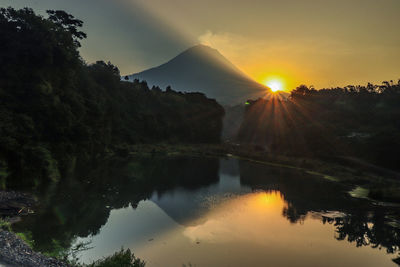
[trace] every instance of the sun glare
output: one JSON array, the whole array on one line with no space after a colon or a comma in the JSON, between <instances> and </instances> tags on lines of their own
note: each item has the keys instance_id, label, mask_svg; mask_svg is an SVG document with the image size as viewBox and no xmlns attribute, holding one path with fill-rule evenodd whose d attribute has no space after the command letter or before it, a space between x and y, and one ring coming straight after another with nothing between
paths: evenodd
<instances>
[{"instance_id":1,"label":"sun glare","mask_svg":"<svg viewBox=\"0 0 400 267\"><path fill-rule=\"evenodd\" d=\"M265 82L265 85L269 87L270 88L272 92L283 91L283 83L279 80L275 79L273 80L269 80Z\"/></svg>"}]
</instances>

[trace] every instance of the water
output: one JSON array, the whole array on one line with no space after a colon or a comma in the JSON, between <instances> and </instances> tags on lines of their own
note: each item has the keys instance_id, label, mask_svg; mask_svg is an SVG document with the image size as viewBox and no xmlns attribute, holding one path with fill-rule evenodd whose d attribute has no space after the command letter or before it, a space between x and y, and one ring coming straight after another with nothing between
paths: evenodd
<instances>
[{"instance_id":1,"label":"water","mask_svg":"<svg viewBox=\"0 0 400 267\"><path fill-rule=\"evenodd\" d=\"M140 258L146 261L146 266L351 266L397 266L393 260L399 257L398 249L400 243L399 208L379 206L365 199L352 198L348 193L350 188L322 178L297 171L243 162L233 159L209 159L187 158L163 159L149 159L133 160L127 163L117 163L104 164L89 171L74 174L57 187L38 192L42 205L37 213L26 218L14 228L33 237L37 249L43 251L66 251L79 244L86 243L88 249L76 253L81 262L89 263L118 251L121 247L129 248Z\"/></svg>"}]
</instances>

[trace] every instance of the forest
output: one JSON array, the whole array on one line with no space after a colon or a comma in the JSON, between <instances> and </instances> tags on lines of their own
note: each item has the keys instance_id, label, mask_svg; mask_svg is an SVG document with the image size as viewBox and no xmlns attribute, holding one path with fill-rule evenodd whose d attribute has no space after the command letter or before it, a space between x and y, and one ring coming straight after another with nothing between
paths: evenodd
<instances>
[{"instance_id":1,"label":"forest","mask_svg":"<svg viewBox=\"0 0 400 267\"><path fill-rule=\"evenodd\" d=\"M93 64L86 63L79 54L80 41L87 36L80 29L84 23L63 11L47 11L48 17L37 15L32 9L26 8L18 10L11 8L0 8L0 179L2 187L13 182L14 177L23 177L25 172L30 175L22 181L14 182L19 185L23 184L30 185L35 184L41 179L59 180L62 169L74 158L85 159L100 158L109 152L127 154L129 146L138 143L164 142L197 143L219 143L224 109L215 101L200 93L184 93L176 92L169 87L164 91L157 87L149 88L146 82L133 81L134 83L122 81L117 67L108 62L99 61Z\"/></svg>"},{"instance_id":2,"label":"forest","mask_svg":"<svg viewBox=\"0 0 400 267\"><path fill-rule=\"evenodd\" d=\"M237 139L242 142L256 145L273 153L283 154L292 156L315 157L324 159L356 158L388 168L398 169L400 165L398 154L400 147L400 84L400 79L397 83L393 81L385 82L381 85L353 86L316 90L312 87L302 85L291 91L291 96L287 99L274 98L249 101L245 111L244 120L240 127Z\"/></svg>"}]
</instances>

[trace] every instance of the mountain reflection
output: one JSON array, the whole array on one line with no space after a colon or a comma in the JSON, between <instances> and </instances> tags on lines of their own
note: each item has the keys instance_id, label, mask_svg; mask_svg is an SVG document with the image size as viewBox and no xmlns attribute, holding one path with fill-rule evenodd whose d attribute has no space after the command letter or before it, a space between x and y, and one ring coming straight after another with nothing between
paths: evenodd
<instances>
[{"instance_id":1,"label":"mountain reflection","mask_svg":"<svg viewBox=\"0 0 400 267\"><path fill-rule=\"evenodd\" d=\"M344 253L350 248L337 240L347 240L346 244L355 247L383 248L393 258L398 254L400 243L399 208L378 206L366 200L353 198L348 195L346 186L293 170L265 166L232 159L225 159L176 157L178 158L145 158L126 161L110 161L84 168L77 168L60 184L41 189L37 194L41 204L37 213L29 216L13 227L15 231L30 232L38 250L49 252L54 250L54 241L66 250L75 242L91 240L96 245L93 250L80 255L88 260L109 253L123 245L131 247L140 257L149 257L149 267L159 260L165 261L166 254L174 249L184 249L178 257L181 265L195 259L207 266L201 255L209 255L210 265L227 264L229 260L221 261L212 251L217 251L222 258L225 252L214 246L223 243L226 250L246 249L246 255L253 255L254 266L262 266L267 252L260 252L261 247L275 253L274 259L285 258L288 253L302 257L293 246L303 247L305 242L322 242L321 248L305 249L301 251L304 255L320 252L323 256L323 246L334 246L338 253ZM371 264L382 258L375 253L369 253L374 259L362 256ZM237 261L244 260L240 257L225 255ZM191 248L196 245L198 250L195 255ZM336 233L332 232L326 226L334 227ZM323 241L318 236L330 236ZM317 261L319 257L308 257Z\"/></svg>"},{"instance_id":2,"label":"mountain reflection","mask_svg":"<svg viewBox=\"0 0 400 267\"><path fill-rule=\"evenodd\" d=\"M178 186L160 194L156 191L150 199L150 200L154 202L172 218L178 223L185 226L198 224L200 219L201 220L205 219L201 216L210 211L216 203L233 196L242 194L251 193L252 189L248 186L243 186L238 178L239 173L237 160L221 160L219 163L220 168L219 177L215 183L199 187L190 191L185 188Z\"/></svg>"}]
</instances>

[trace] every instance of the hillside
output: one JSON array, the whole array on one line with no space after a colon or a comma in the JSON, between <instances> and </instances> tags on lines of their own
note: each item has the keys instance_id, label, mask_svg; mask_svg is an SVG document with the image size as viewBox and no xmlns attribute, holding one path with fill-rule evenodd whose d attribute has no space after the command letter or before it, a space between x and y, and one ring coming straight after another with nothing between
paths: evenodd
<instances>
[{"instance_id":1,"label":"hillside","mask_svg":"<svg viewBox=\"0 0 400 267\"><path fill-rule=\"evenodd\" d=\"M195 92L201 92L212 98L216 99L219 103L232 105L236 104L243 103L248 99L255 99L265 96L269 89L263 85L258 83L247 76L215 49L202 45L197 45L183 52L166 63L154 68L149 69L139 73L133 74L128 76L131 82L135 79L144 80L151 86L158 86L162 88L169 86L178 91Z\"/></svg>"}]
</instances>

